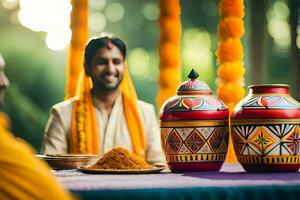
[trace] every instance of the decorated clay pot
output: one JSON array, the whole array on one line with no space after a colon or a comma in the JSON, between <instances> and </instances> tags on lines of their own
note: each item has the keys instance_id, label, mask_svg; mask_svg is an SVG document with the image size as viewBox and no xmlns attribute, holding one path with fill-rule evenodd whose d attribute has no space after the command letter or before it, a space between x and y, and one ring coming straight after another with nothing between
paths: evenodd
<instances>
[{"instance_id":1,"label":"decorated clay pot","mask_svg":"<svg viewBox=\"0 0 300 200\"><path fill-rule=\"evenodd\" d=\"M229 133L228 121L229 115L228 109L223 102L212 95L212 91L207 84L197 79L199 75L193 69L188 76L191 80L182 83L177 90L177 96L172 97L165 102L160 111L160 123L162 144L166 157L169 168L173 171L218 171L221 167L226 157Z\"/></svg>"},{"instance_id":2,"label":"decorated clay pot","mask_svg":"<svg viewBox=\"0 0 300 200\"><path fill-rule=\"evenodd\" d=\"M256 85L250 86L249 94L236 106L231 116L231 131L235 150L238 160L242 165L246 171L253 172L289 172L298 171L300 166L300 104L289 95L289 85L274 84L272 85Z\"/></svg>"}]
</instances>

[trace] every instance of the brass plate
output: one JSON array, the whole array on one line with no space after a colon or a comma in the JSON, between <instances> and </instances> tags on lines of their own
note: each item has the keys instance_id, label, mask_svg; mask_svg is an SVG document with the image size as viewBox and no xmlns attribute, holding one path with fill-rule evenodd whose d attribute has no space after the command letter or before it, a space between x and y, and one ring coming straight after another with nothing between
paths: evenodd
<instances>
[{"instance_id":1,"label":"brass plate","mask_svg":"<svg viewBox=\"0 0 300 200\"><path fill-rule=\"evenodd\" d=\"M100 156L98 155L94 155L74 154L63 154L61 155L36 155L36 157L47 162L52 169L76 169L79 167L84 167L89 166L95 163L99 160Z\"/></svg>"},{"instance_id":2,"label":"brass plate","mask_svg":"<svg viewBox=\"0 0 300 200\"><path fill-rule=\"evenodd\" d=\"M130 170L120 169L92 169L85 167L78 167L78 170L85 173L94 174L150 174L159 173L163 170L166 169L166 166L162 165L157 165L159 166L153 166L152 168L148 169L140 169L134 170L128 169Z\"/></svg>"}]
</instances>

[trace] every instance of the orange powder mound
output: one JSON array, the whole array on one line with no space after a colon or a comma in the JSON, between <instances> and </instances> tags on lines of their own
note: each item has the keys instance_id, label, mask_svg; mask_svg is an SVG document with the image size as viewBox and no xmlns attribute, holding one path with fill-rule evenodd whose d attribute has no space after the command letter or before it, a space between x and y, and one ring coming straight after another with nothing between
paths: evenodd
<instances>
[{"instance_id":1,"label":"orange powder mound","mask_svg":"<svg viewBox=\"0 0 300 200\"><path fill-rule=\"evenodd\" d=\"M144 161L141 157L139 157L136 155L121 147L119 147L113 149L105 154L104 155L101 159L97 161L98 162L89 168L94 169L147 169L151 168L151 165L150 165Z\"/></svg>"}]
</instances>

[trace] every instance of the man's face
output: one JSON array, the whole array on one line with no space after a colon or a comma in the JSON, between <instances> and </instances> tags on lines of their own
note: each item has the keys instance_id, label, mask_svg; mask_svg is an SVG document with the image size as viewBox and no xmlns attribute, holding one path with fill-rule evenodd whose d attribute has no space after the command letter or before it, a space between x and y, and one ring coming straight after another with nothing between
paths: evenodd
<instances>
[{"instance_id":1,"label":"man's face","mask_svg":"<svg viewBox=\"0 0 300 200\"><path fill-rule=\"evenodd\" d=\"M0 106L2 106L4 101L4 93L5 89L9 86L9 81L4 72L4 68L5 64L1 56L0 57Z\"/></svg>"},{"instance_id":2,"label":"man's face","mask_svg":"<svg viewBox=\"0 0 300 200\"><path fill-rule=\"evenodd\" d=\"M91 66L85 66L85 69L88 76L90 76L93 82L94 87L101 91L112 91L117 90L119 85L121 82L123 78L124 72L124 60L123 56L121 52L116 46L112 46L112 48L108 49L109 48L105 47L98 49L94 56L92 60Z\"/></svg>"}]
</instances>

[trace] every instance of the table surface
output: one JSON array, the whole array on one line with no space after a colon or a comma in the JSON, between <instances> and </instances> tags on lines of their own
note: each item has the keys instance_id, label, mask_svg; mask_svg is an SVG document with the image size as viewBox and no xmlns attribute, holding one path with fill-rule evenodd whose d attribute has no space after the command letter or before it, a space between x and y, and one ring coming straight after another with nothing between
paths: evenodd
<instances>
[{"instance_id":1,"label":"table surface","mask_svg":"<svg viewBox=\"0 0 300 200\"><path fill-rule=\"evenodd\" d=\"M260 188L279 188L281 191L285 186L290 190L292 187L293 193L300 195L300 172L292 173L246 173L239 164L229 164L225 163L220 172L195 172L171 173L167 170L162 171L161 173L153 174L88 174L75 170L53 170L53 173L66 188L77 193L91 191L97 191L97 194L103 194L103 191L114 191L132 190L136 191L141 190L147 191L149 189L157 191L161 190L176 189L177 193L181 189L185 189L184 192L189 191L186 189L197 189L200 193L204 188L206 192L208 188L218 188L218 190L232 188L244 188L248 191L249 188L255 188L256 192ZM111 194L117 195L115 192ZM211 200L215 198L207 198ZM240 189L239 192L243 190Z\"/></svg>"}]
</instances>

